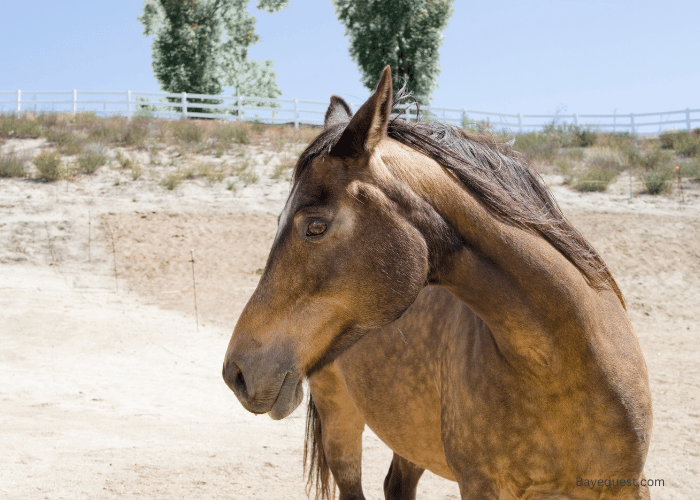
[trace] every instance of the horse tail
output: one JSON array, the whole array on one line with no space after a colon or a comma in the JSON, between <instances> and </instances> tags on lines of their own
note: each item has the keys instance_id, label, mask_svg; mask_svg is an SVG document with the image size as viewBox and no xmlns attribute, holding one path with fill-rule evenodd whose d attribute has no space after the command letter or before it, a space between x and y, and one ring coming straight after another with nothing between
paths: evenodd
<instances>
[{"instance_id":1,"label":"horse tail","mask_svg":"<svg viewBox=\"0 0 700 500\"><path fill-rule=\"evenodd\" d=\"M323 446L322 431L322 422L317 408L309 391L309 396L306 425L305 439L303 460L304 468L304 472L307 476L306 491L308 495L315 484L315 500L331 500L331 483L333 480ZM335 488L333 488L333 495L335 492Z\"/></svg>"}]
</instances>

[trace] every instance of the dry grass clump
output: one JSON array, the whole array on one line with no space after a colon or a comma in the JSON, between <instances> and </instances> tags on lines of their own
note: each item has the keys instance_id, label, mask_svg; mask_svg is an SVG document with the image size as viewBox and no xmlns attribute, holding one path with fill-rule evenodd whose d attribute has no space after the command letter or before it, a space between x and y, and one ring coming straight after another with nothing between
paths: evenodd
<instances>
[{"instance_id":1,"label":"dry grass clump","mask_svg":"<svg viewBox=\"0 0 700 500\"><path fill-rule=\"evenodd\" d=\"M37 168L39 174L38 179L45 182L52 182L59 179L64 175L64 171L61 167L61 158L58 152L43 152L32 161Z\"/></svg>"},{"instance_id":2,"label":"dry grass clump","mask_svg":"<svg viewBox=\"0 0 700 500\"><path fill-rule=\"evenodd\" d=\"M584 160L583 165L583 170L572 176L571 184L576 190L584 192L601 192L606 190L624 168L624 163L620 157L616 152L605 149L597 149Z\"/></svg>"},{"instance_id":3,"label":"dry grass clump","mask_svg":"<svg viewBox=\"0 0 700 500\"><path fill-rule=\"evenodd\" d=\"M83 173L88 174L92 174L100 167L107 163L107 158L105 150L101 145L93 144L85 147L83 153L78 156L78 170Z\"/></svg>"},{"instance_id":4,"label":"dry grass clump","mask_svg":"<svg viewBox=\"0 0 700 500\"><path fill-rule=\"evenodd\" d=\"M634 159L635 164L642 170L641 177L648 194L661 194L670 192L672 187L672 181L674 173L674 169L671 164L673 157L672 153L656 148L638 154Z\"/></svg>"},{"instance_id":5,"label":"dry grass clump","mask_svg":"<svg viewBox=\"0 0 700 500\"><path fill-rule=\"evenodd\" d=\"M10 178L11 177L23 177L27 174L24 165L24 160L13 155L9 155L0 157L0 177Z\"/></svg>"},{"instance_id":6,"label":"dry grass clump","mask_svg":"<svg viewBox=\"0 0 700 500\"><path fill-rule=\"evenodd\" d=\"M583 192L600 192L605 191L618 175L616 171L609 169L597 167L592 167L576 177L573 183L573 187L577 190Z\"/></svg>"}]
</instances>

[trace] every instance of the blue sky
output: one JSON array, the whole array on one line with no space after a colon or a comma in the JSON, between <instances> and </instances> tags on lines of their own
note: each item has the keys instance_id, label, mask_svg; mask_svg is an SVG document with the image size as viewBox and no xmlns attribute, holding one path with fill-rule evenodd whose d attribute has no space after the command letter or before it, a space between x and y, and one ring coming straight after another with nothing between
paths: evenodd
<instances>
[{"instance_id":1,"label":"blue sky","mask_svg":"<svg viewBox=\"0 0 700 500\"><path fill-rule=\"evenodd\" d=\"M625 113L700 108L700 3L695 0L638 1L618 0L568 0L472 1L456 0L440 53L441 72L431 105L509 113ZM0 90L116 90L155 91L160 90L151 70L151 39L142 35L143 28L135 17L142 12L142 0L86 1L0 0L0 48ZM291 0L288 9L271 15L251 8L257 19L257 31L262 41L250 50L250 58L274 60L283 97L325 101L333 92L355 103L363 101L369 93L360 83L357 65L349 58L344 28L337 20L330 0Z\"/></svg>"}]
</instances>

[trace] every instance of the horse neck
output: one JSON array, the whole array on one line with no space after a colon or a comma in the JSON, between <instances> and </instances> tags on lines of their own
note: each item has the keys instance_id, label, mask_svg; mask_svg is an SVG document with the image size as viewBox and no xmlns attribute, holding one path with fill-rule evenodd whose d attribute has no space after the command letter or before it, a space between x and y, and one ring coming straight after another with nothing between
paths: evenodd
<instances>
[{"instance_id":1,"label":"horse neck","mask_svg":"<svg viewBox=\"0 0 700 500\"><path fill-rule=\"evenodd\" d=\"M613 290L598 290L591 287L579 269L540 235L504 221L491 211L453 175L437 163L399 144L390 144L383 159L394 173L410 186L410 191L427 204L415 203L411 206L428 206L453 229L457 232L463 243L460 248L443 257L437 269L431 270L431 277L436 284L446 287L470 307L487 324L504 356L512 356L514 364L523 361L530 367L545 367L549 372L556 364L581 355L592 335L613 316L617 327L629 328L629 322L619 299ZM399 154L409 154L412 160L397 162ZM428 242L428 248L441 248L440 242ZM436 238L435 233L422 232L428 238ZM430 219L426 214L418 214L417 219ZM606 321L601 321L601 315L606 315Z\"/></svg>"}]
</instances>

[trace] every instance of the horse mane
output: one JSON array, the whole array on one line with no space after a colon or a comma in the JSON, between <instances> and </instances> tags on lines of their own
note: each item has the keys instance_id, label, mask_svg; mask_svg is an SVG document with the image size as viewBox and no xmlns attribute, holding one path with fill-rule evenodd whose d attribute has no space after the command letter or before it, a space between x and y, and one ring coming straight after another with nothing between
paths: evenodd
<instances>
[{"instance_id":1,"label":"horse mane","mask_svg":"<svg viewBox=\"0 0 700 500\"><path fill-rule=\"evenodd\" d=\"M496 216L505 222L540 235L578 268L590 285L599 288L610 287L617 295L624 307L623 296L609 269L601 257L585 238L565 217L539 175L533 171L525 157L511 148L510 144L496 142L493 138L484 134L468 134L460 128L433 120L409 121L394 117L388 124L388 136L434 160L451 172ZM292 183L296 184L301 174L315 157L327 155L340 137L347 124L337 124L323 131L309 146L300 157L293 174ZM399 101L406 96L399 94Z\"/></svg>"}]
</instances>

